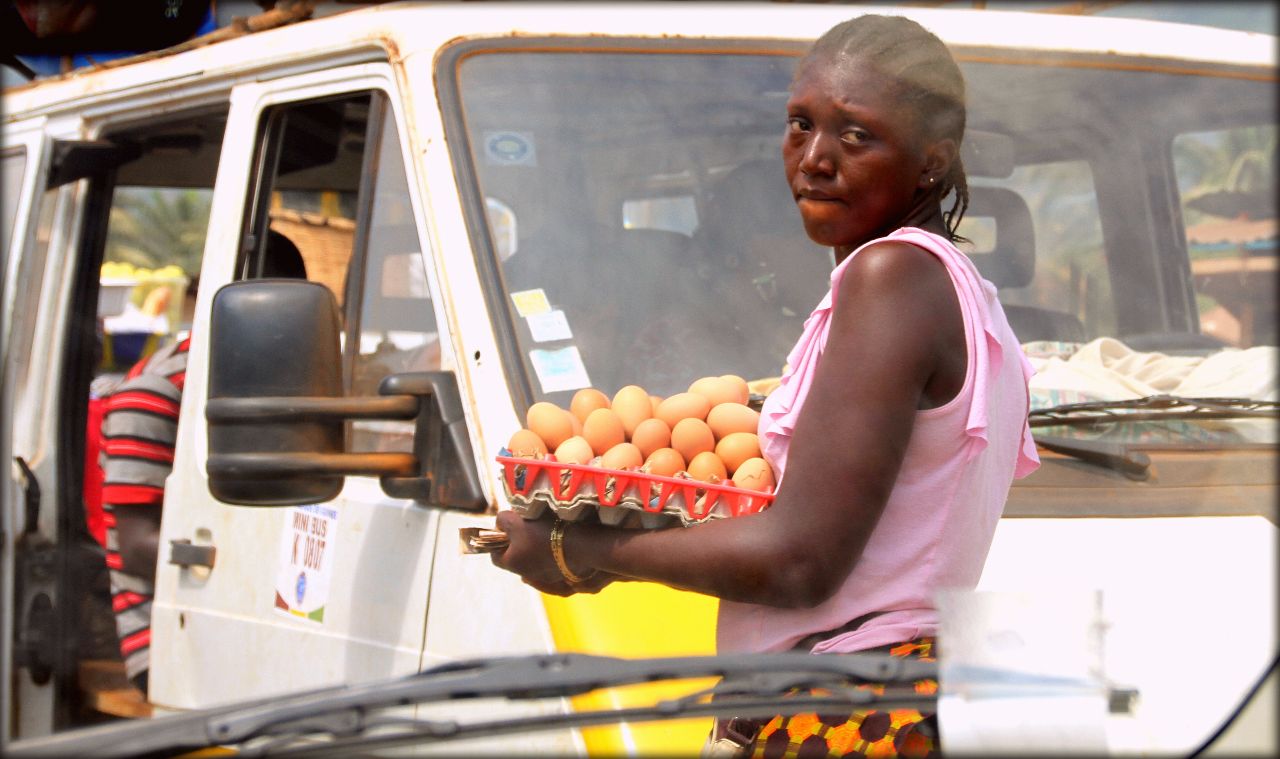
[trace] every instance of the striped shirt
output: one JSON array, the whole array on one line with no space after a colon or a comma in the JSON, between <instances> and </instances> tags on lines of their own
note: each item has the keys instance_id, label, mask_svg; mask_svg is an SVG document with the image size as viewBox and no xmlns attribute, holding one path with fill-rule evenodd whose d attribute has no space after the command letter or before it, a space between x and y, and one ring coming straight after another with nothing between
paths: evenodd
<instances>
[{"instance_id":1,"label":"striped shirt","mask_svg":"<svg viewBox=\"0 0 1280 759\"><path fill-rule=\"evenodd\" d=\"M165 481L172 468L181 396L183 391L190 338L163 347L130 369L124 380L107 399L102 426L102 501L107 535L106 560L110 573L112 597L121 652L129 678L143 686L149 666L150 626L151 607L154 591L153 580L124 571L114 509L119 506L151 506L158 510L162 507Z\"/></svg>"}]
</instances>

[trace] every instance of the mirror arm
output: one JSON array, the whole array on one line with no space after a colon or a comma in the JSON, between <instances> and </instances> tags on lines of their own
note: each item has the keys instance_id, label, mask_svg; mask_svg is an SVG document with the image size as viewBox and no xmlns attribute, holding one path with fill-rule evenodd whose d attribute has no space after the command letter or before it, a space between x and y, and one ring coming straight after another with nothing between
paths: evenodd
<instances>
[{"instance_id":1,"label":"mirror arm","mask_svg":"<svg viewBox=\"0 0 1280 759\"><path fill-rule=\"evenodd\" d=\"M419 413L419 398L412 395L325 398L307 397L287 397L217 398L208 400L206 411L207 420L214 423L229 423L333 420L402 419L414 419Z\"/></svg>"},{"instance_id":2,"label":"mirror arm","mask_svg":"<svg viewBox=\"0 0 1280 759\"><path fill-rule=\"evenodd\" d=\"M489 508L474 461L456 377L449 371L403 373L387 376L380 385L378 397L328 397L278 396L208 399L205 418L212 424L241 424L385 419L416 420L413 453L280 453L270 452L210 453L206 466L209 476L239 480L270 480L281 477L310 477L358 475L378 476L383 490L392 497L410 499L423 504L439 504L472 511L483 511Z\"/></svg>"},{"instance_id":3,"label":"mirror arm","mask_svg":"<svg viewBox=\"0 0 1280 759\"><path fill-rule=\"evenodd\" d=\"M421 503L431 502L469 511L485 511L489 507L474 458L456 377L451 371L396 373L384 378L379 387L379 393L385 396L411 395L421 398L423 403L414 438L414 454L419 463L419 471L431 472L431 476L409 477L383 476L380 481L384 492L394 497L411 499Z\"/></svg>"},{"instance_id":4,"label":"mirror arm","mask_svg":"<svg viewBox=\"0 0 1280 759\"><path fill-rule=\"evenodd\" d=\"M353 453L331 454L296 453L238 453L209 456L208 471L210 475L230 478L271 480L282 476L342 476L351 475L413 477L417 470L417 458L410 453Z\"/></svg>"}]
</instances>

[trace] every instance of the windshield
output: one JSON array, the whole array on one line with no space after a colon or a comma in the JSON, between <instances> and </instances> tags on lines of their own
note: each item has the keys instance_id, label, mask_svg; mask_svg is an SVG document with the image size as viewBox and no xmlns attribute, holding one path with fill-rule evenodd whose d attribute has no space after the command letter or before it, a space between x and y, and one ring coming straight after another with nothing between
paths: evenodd
<instances>
[{"instance_id":1,"label":"windshield","mask_svg":"<svg viewBox=\"0 0 1280 759\"><path fill-rule=\"evenodd\" d=\"M566 405L573 391L591 385L608 393L635 383L660 396L681 392L700 375L734 373L753 381L777 377L806 317L826 291L832 255L805 237L782 173L780 147L793 51L744 51L560 52L490 49L462 58L456 71L475 178L487 212L490 250L533 397ZM1138 398L1158 394L1275 399L1276 238L1274 211L1275 122L1269 81L1128 67L1084 59L1051 66L993 62L980 51L959 51L969 90L969 124L963 153L971 198L961 231L978 269L996 286L1010 321L1037 370L1032 406ZM1183 425L1186 440L1275 442L1275 424L1227 420Z\"/></svg>"}]
</instances>

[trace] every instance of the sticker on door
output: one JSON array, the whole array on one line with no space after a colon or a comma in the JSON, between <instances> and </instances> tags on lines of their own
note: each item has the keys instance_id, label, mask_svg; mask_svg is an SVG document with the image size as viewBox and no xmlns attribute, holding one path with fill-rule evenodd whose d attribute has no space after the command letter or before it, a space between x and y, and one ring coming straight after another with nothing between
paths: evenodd
<instances>
[{"instance_id":1,"label":"sticker on door","mask_svg":"<svg viewBox=\"0 0 1280 759\"><path fill-rule=\"evenodd\" d=\"M284 512L285 523L282 534L278 568L276 576L274 608L283 614L319 623L323 622L332 573L337 514L335 509L317 505L291 507Z\"/></svg>"}]
</instances>

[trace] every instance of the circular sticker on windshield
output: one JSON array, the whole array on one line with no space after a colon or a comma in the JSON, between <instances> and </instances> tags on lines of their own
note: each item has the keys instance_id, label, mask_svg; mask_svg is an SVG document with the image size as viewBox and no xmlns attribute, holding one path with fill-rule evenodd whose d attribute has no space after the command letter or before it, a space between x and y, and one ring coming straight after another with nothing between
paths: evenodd
<instances>
[{"instance_id":1,"label":"circular sticker on windshield","mask_svg":"<svg viewBox=\"0 0 1280 759\"><path fill-rule=\"evenodd\" d=\"M531 135L523 132L503 131L492 131L483 133L484 152L488 162L495 165L536 165L535 147Z\"/></svg>"}]
</instances>

